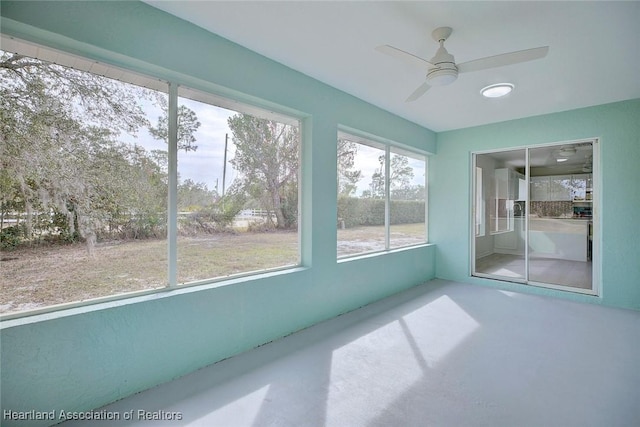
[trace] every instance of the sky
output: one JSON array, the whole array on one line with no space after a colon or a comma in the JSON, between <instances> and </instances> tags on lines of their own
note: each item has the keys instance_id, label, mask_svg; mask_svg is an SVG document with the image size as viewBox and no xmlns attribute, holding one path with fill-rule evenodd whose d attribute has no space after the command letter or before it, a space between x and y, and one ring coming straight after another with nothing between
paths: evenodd
<instances>
[{"instance_id":1,"label":"sky","mask_svg":"<svg viewBox=\"0 0 640 427\"><path fill-rule=\"evenodd\" d=\"M198 120L201 124L195 133L197 150L188 152L178 151L178 170L180 182L190 179L197 183L204 183L210 191L216 189L222 194L225 136L228 134L226 184L227 190L238 174L230 162L233 158L235 153L235 146L233 142L233 134L229 128L227 120L237 112L186 98L179 97L179 105L184 105L196 113ZM362 177L357 184L356 195L361 195L363 191L368 190L372 175L380 168L378 157L384 151L361 145L354 161L354 169L362 171ZM127 142L134 142L149 150L157 149L166 150L166 144L162 141L154 139L145 129L140 131L136 138L127 138ZM414 175L411 185L424 184L424 170L423 163L416 159L409 158L409 165L414 168ZM144 108L151 123L155 126L158 117L162 114L160 108L148 102L144 102Z\"/></svg>"},{"instance_id":2,"label":"sky","mask_svg":"<svg viewBox=\"0 0 640 427\"><path fill-rule=\"evenodd\" d=\"M235 150L232 133L227 123L228 118L237 113L230 110L186 98L179 98L179 104L183 104L195 112L201 125L195 133L197 150L188 152L178 151L178 170L180 183L188 179L198 183L204 183L210 191L216 189L221 193L223 184L224 156L225 136L228 135L228 146L226 168L226 189L229 187L238 174L229 161L234 158ZM362 178L357 184L357 195L368 189L371 181L371 176L379 169L378 152L372 152L362 149L355 160L355 169L362 171ZM147 129L140 129L137 135L120 135L123 142L138 144L148 150L167 150L166 142L151 137ZM161 109L148 100L140 99L141 106L147 115L148 120L154 125L162 114ZM412 184L424 184L424 173L417 172L414 177ZM422 164L411 161L417 170L421 170ZM122 82L123 86L130 84Z\"/></svg>"},{"instance_id":3,"label":"sky","mask_svg":"<svg viewBox=\"0 0 640 427\"><path fill-rule=\"evenodd\" d=\"M356 195L359 196L365 191L369 190L372 175L380 169L379 156L384 154L384 150L370 147L363 145L358 145L358 151L354 161L354 169L362 172L362 177L357 184ZM425 181L424 170L424 163L417 159L409 157L408 166L412 167L415 173L409 185L424 185ZM391 158L394 155L392 151Z\"/></svg>"},{"instance_id":4,"label":"sky","mask_svg":"<svg viewBox=\"0 0 640 427\"><path fill-rule=\"evenodd\" d=\"M210 190L218 188L218 193L222 193L223 179L225 136L228 135L227 154L227 165L225 181L227 189L238 174L229 161L234 158L235 148L232 139L233 135L227 124L227 119L237 113L233 111L191 100L184 98L179 98L179 105L184 105L195 112L201 124L196 133L196 140L197 150L188 152L182 151L178 152L178 170L181 181L188 179L198 182L204 182Z\"/></svg>"},{"instance_id":5,"label":"sky","mask_svg":"<svg viewBox=\"0 0 640 427\"><path fill-rule=\"evenodd\" d=\"M197 150L186 152L182 149L178 154L178 170L180 183L189 179L197 183L205 183L210 191L217 187L220 194L222 191L222 185L224 158L225 135L228 135L227 167L226 176L226 188L228 188L237 174L230 162L235 153L235 146L232 141L232 133L227 124L227 119L235 114L235 112L222 108L183 98L179 98L179 105L184 105L195 112L201 125L195 133ZM164 141L153 138L146 129L141 129L136 136L122 136L125 142L138 144L148 150L167 150L167 146ZM149 121L155 126L162 113L161 109L150 102L142 102L143 108Z\"/></svg>"}]
</instances>

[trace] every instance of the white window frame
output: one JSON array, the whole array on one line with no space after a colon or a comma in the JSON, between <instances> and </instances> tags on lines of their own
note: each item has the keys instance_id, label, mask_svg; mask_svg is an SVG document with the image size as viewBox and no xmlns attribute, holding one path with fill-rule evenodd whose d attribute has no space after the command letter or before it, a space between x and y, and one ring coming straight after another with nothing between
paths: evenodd
<instances>
[{"instance_id":1,"label":"white window frame","mask_svg":"<svg viewBox=\"0 0 640 427\"><path fill-rule=\"evenodd\" d=\"M475 188L476 192L475 194L476 198L474 207L475 211L475 237L481 237L485 235L485 206L483 194L483 168L476 166L475 169L476 173Z\"/></svg>"},{"instance_id":2,"label":"white window frame","mask_svg":"<svg viewBox=\"0 0 640 427\"><path fill-rule=\"evenodd\" d=\"M428 174L429 156L427 152L418 149L410 146L371 135L364 132L343 126L339 126L337 139L346 139L355 143L379 149L384 150L385 154L385 216L384 220L385 240L385 245L384 249L377 250L345 255L337 257L338 261L341 261L377 253L382 253L391 251L417 247L428 244ZM424 165L425 175L424 180L425 194L425 198L424 202L425 206L425 230L424 241L403 246L397 246L391 247L390 236L391 222L390 213L391 192L390 189L390 160L392 148L395 154L403 155L402 152L406 152L410 155L416 155L424 157Z\"/></svg>"}]
</instances>

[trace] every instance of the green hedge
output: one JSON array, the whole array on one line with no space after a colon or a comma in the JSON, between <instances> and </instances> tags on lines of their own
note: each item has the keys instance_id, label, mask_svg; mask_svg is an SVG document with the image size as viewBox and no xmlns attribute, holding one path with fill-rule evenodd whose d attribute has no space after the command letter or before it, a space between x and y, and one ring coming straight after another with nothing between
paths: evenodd
<instances>
[{"instance_id":1,"label":"green hedge","mask_svg":"<svg viewBox=\"0 0 640 427\"><path fill-rule=\"evenodd\" d=\"M385 200L380 199L347 197L341 195L338 199L338 213L339 227L344 222L344 227L348 228L357 226L378 225L384 225ZM425 221L425 201L392 200L390 208L391 210L391 224L396 224L417 223Z\"/></svg>"},{"instance_id":2,"label":"green hedge","mask_svg":"<svg viewBox=\"0 0 640 427\"><path fill-rule=\"evenodd\" d=\"M391 225L399 224L420 223L425 223L425 201L401 200L391 200Z\"/></svg>"}]
</instances>

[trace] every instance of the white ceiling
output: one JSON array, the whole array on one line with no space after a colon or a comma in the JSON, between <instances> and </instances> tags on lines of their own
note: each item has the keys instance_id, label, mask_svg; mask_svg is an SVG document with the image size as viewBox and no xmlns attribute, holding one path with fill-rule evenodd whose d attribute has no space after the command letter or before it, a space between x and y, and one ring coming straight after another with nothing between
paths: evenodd
<instances>
[{"instance_id":1,"label":"white ceiling","mask_svg":"<svg viewBox=\"0 0 640 427\"><path fill-rule=\"evenodd\" d=\"M455 129L636 98L640 98L640 1L613 2L555 1L434 2L306 1L152 1L148 3L328 84L435 131ZM496 69L463 74L450 86L434 87L415 103L403 101L424 81L426 71L374 51L377 45L389 44L427 59L434 55L438 45L431 37L431 30L441 26L451 26L454 31L445 44L458 63L492 55L547 45L551 47L546 58ZM515 84L515 90L505 98L489 100L481 97L478 90L487 85L505 81Z\"/></svg>"}]
</instances>

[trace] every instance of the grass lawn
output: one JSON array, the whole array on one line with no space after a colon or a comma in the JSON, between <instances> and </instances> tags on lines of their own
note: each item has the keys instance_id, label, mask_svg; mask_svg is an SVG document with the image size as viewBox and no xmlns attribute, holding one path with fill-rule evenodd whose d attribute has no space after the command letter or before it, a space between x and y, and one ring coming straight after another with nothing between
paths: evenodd
<instances>
[{"instance_id":1,"label":"grass lawn","mask_svg":"<svg viewBox=\"0 0 640 427\"><path fill-rule=\"evenodd\" d=\"M167 246L165 240L137 240L100 243L96 246L94 256L90 256L83 244L60 246L45 246L19 249L11 252L0 252L0 312L5 313L27 310L56 304L79 301L129 292L165 287L167 282ZM294 232L275 232L255 233L243 232L234 234L226 233L194 237L178 237L178 282L183 283L298 264L298 234ZM384 227L359 227L338 231L338 256L384 249ZM391 226L391 247L419 243L424 241L424 223Z\"/></svg>"}]
</instances>

